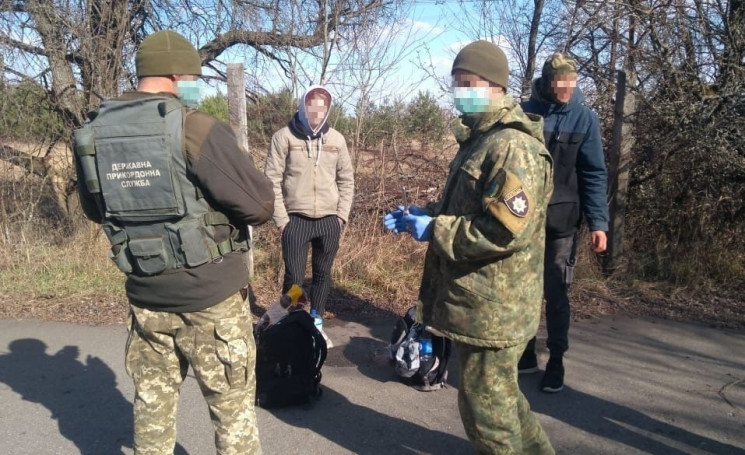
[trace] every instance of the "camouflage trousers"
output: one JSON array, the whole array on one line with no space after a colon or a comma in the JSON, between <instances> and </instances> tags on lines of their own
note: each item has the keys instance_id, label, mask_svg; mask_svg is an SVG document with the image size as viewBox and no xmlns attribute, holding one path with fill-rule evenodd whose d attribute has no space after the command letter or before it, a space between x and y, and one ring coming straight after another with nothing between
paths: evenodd
<instances>
[{"instance_id":1,"label":"camouflage trousers","mask_svg":"<svg viewBox=\"0 0 745 455\"><path fill-rule=\"evenodd\" d=\"M502 349L481 347L455 342L461 385L458 396L459 411L467 434L473 446L479 454L538 454L542 455L555 454L551 444L517 383L517 362L525 347L525 344Z\"/></svg>"},{"instance_id":2,"label":"camouflage trousers","mask_svg":"<svg viewBox=\"0 0 745 455\"><path fill-rule=\"evenodd\" d=\"M190 313L172 313L147 310L130 305L129 337L126 348L125 362L128 375L133 379L135 387L134 410L134 452L138 455L158 455L173 454L176 441L176 421L179 390L190 365L208 406L215 433L215 442L218 454L257 454L261 453L254 403L255 397L255 369L256 352L252 330L252 317L239 293L222 302L204 310Z\"/></svg>"}]
</instances>

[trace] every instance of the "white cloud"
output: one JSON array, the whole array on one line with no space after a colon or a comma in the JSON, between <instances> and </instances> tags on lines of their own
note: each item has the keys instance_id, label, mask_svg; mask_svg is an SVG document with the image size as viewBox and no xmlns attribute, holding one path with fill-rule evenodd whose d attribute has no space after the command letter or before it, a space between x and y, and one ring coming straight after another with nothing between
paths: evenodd
<instances>
[{"instance_id":1,"label":"white cloud","mask_svg":"<svg viewBox=\"0 0 745 455\"><path fill-rule=\"evenodd\" d=\"M406 21L406 22L412 30L417 31L422 31L430 35L439 35L445 33L445 29L435 24L432 24L428 22L410 19Z\"/></svg>"}]
</instances>

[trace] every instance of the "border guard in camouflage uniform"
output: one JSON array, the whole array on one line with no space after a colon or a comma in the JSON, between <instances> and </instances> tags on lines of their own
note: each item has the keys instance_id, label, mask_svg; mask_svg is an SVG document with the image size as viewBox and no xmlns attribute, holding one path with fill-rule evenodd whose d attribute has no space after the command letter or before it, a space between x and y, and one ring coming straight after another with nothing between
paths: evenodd
<instances>
[{"instance_id":1,"label":"border guard in camouflage uniform","mask_svg":"<svg viewBox=\"0 0 745 455\"><path fill-rule=\"evenodd\" d=\"M463 48L454 60L452 70L455 107L464 114L453 123L453 131L460 147L452 163L441 200L425 209L413 206L399 209L385 216L384 225L395 232L409 232L416 240L428 242L416 318L453 340L457 354L461 386L458 397L460 414L469 439L480 454L554 454L550 443L517 383L517 362L528 341L535 335L539 323L542 292L546 208L552 191L552 161L543 143L543 124L539 117L527 116L506 92L509 65L501 49L488 41L476 41Z\"/></svg>"},{"instance_id":2,"label":"border guard in camouflage uniform","mask_svg":"<svg viewBox=\"0 0 745 455\"><path fill-rule=\"evenodd\" d=\"M75 131L75 149L79 191L84 214L93 221L101 224L112 246L110 256L127 277L125 286L131 309L125 364L135 386L134 411L134 450L136 454L173 454L176 441L176 415L180 387L190 365L207 402L214 427L217 454L256 454L261 452L254 406L255 394L255 352L251 315L242 297L247 287L247 272L242 255L249 246L245 226L259 224L272 219L274 198L272 186L240 147L230 126L213 117L183 106L197 102L201 60L194 46L174 31L161 31L147 37L136 52L137 90L104 102L81 129Z\"/></svg>"}]
</instances>

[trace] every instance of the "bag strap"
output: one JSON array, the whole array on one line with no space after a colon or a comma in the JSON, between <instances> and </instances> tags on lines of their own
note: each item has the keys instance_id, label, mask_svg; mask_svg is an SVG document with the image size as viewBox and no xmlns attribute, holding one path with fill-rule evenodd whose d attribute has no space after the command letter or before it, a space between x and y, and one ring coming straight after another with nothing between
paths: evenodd
<instances>
[{"instance_id":1,"label":"bag strap","mask_svg":"<svg viewBox=\"0 0 745 455\"><path fill-rule=\"evenodd\" d=\"M303 310L298 310L291 313L282 320L287 320L289 317L293 321L298 323L308 333L313 337L316 348L317 354L315 369L315 376L318 376L327 356L327 347L326 342L319 330L316 328L313 320L308 313ZM298 314L302 312L306 314L304 315ZM292 316L297 313L297 316Z\"/></svg>"}]
</instances>

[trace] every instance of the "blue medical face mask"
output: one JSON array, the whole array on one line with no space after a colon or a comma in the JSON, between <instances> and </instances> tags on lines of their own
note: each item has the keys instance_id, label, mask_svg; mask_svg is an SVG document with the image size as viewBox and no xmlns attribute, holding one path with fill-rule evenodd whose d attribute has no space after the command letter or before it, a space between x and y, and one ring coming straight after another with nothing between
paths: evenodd
<instances>
[{"instance_id":1,"label":"blue medical face mask","mask_svg":"<svg viewBox=\"0 0 745 455\"><path fill-rule=\"evenodd\" d=\"M488 111L491 103L489 87L454 87L453 90L455 108L464 114L470 114L484 112Z\"/></svg>"},{"instance_id":2,"label":"blue medical face mask","mask_svg":"<svg viewBox=\"0 0 745 455\"><path fill-rule=\"evenodd\" d=\"M199 103L201 92L201 87L198 81L181 81L181 80L176 83L178 95L181 100L189 107L196 107Z\"/></svg>"}]
</instances>

